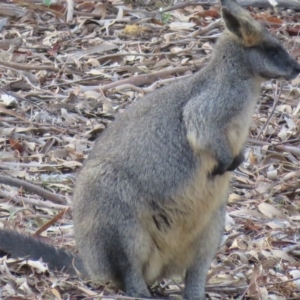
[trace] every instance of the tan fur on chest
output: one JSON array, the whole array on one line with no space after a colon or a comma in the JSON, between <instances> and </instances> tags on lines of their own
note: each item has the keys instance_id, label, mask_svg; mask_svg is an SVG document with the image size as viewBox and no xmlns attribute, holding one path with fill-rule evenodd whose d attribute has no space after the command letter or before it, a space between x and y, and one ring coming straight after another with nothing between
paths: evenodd
<instances>
[{"instance_id":1,"label":"tan fur on chest","mask_svg":"<svg viewBox=\"0 0 300 300\"><path fill-rule=\"evenodd\" d=\"M237 156L239 154L243 147L249 132L249 129L252 119L253 112L255 108L256 102L259 96L260 85L260 81L257 81L253 88L254 92L250 97L245 103L247 104L242 111L238 112L240 113L230 121L227 126L226 135L232 150L233 156Z\"/></svg>"},{"instance_id":2,"label":"tan fur on chest","mask_svg":"<svg viewBox=\"0 0 300 300\"><path fill-rule=\"evenodd\" d=\"M149 283L158 277L166 277L170 274L179 274L183 272L185 268L191 265L197 248L197 243L206 224L210 219L213 212L226 202L229 182L231 175L230 173L210 179L207 176L207 168L211 169L210 162L206 165L202 165L191 180L187 182L184 189L177 195L173 198L174 204L163 209L170 221L170 227L165 230L158 230L151 217L144 218L145 222L145 228L150 237L149 242L151 244L149 254L145 262L144 273ZM207 163L211 160L208 156Z\"/></svg>"}]
</instances>

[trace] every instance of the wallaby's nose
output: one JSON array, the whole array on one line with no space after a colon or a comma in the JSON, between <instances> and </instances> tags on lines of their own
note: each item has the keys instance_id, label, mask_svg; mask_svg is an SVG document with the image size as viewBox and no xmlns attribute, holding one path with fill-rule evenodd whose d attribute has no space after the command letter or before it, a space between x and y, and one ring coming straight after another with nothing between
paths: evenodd
<instances>
[{"instance_id":1,"label":"wallaby's nose","mask_svg":"<svg viewBox=\"0 0 300 300\"><path fill-rule=\"evenodd\" d=\"M287 77L286 79L291 80L297 77L300 72L300 65L299 63L295 61L293 64L293 68L291 73L288 79Z\"/></svg>"},{"instance_id":2,"label":"wallaby's nose","mask_svg":"<svg viewBox=\"0 0 300 300\"><path fill-rule=\"evenodd\" d=\"M298 62L294 68L293 74L293 78L292 79L296 78L300 72L300 65Z\"/></svg>"},{"instance_id":3,"label":"wallaby's nose","mask_svg":"<svg viewBox=\"0 0 300 300\"><path fill-rule=\"evenodd\" d=\"M299 75L300 71L300 64L298 63L297 62L296 71Z\"/></svg>"}]
</instances>

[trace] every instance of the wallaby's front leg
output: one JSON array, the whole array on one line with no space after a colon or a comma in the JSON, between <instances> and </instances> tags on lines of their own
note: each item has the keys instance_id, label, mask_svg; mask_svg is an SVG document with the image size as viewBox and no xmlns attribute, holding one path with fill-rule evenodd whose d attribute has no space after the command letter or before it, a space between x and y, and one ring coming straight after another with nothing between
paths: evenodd
<instances>
[{"instance_id":1,"label":"wallaby's front leg","mask_svg":"<svg viewBox=\"0 0 300 300\"><path fill-rule=\"evenodd\" d=\"M225 170L224 167L225 169L224 163L223 163L219 161L218 165L216 166L212 172L212 175L221 175L225 173L227 171L233 171L238 168L240 164L244 162L245 158L243 149L238 155L234 157L232 162L230 166Z\"/></svg>"},{"instance_id":2,"label":"wallaby's front leg","mask_svg":"<svg viewBox=\"0 0 300 300\"><path fill-rule=\"evenodd\" d=\"M226 133L226 124L231 116L229 111L229 117L224 120L215 120L210 114L206 115L203 114L204 109L200 105L201 110L197 111L199 102L204 101L208 101L208 99L195 98L195 99L189 101L185 107L184 106L183 117L187 132L187 138L191 147L194 151L196 155L200 155L200 161L204 153L210 152L217 162L216 167L212 170L210 175L222 175L230 168L234 160L234 155L232 151L232 146L229 142Z\"/></svg>"},{"instance_id":3,"label":"wallaby's front leg","mask_svg":"<svg viewBox=\"0 0 300 300\"><path fill-rule=\"evenodd\" d=\"M234 158L234 159L230 167L229 167L227 171L233 171L239 167L239 165L241 165L244 161L245 159L244 152L243 150L235 157Z\"/></svg>"},{"instance_id":4,"label":"wallaby's front leg","mask_svg":"<svg viewBox=\"0 0 300 300\"><path fill-rule=\"evenodd\" d=\"M215 135L212 150L217 161L217 165L215 167L212 171L211 175L215 176L216 175L222 175L236 165L235 159L236 159L233 155L232 151L228 143L226 136L221 136L220 133L217 135Z\"/></svg>"},{"instance_id":5,"label":"wallaby's front leg","mask_svg":"<svg viewBox=\"0 0 300 300\"><path fill-rule=\"evenodd\" d=\"M202 234L199 238L198 243L198 250L193 265L186 271L185 286L184 299L189 300L205 300L205 291L206 279L209 268L212 261L219 246L224 229L225 217L226 206L225 205L218 209L215 213L211 218L209 222L204 229Z\"/></svg>"}]
</instances>

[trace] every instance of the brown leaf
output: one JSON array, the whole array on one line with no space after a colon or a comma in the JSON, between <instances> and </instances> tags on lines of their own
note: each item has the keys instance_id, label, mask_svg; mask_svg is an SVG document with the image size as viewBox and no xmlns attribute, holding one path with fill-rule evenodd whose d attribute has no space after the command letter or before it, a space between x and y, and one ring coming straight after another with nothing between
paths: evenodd
<instances>
[{"instance_id":1,"label":"brown leaf","mask_svg":"<svg viewBox=\"0 0 300 300\"><path fill-rule=\"evenodd\" d=\"M220 18L220 13L218 11L211 9L207 10L205 10L201 12L196 13L195 15L203 18L210 17L216 19L216 18Z\"/></svg>"},{"instance_id":2,"label":"brown leaf","mask_svg":"<svg viewBox=\"0 0 300 300\"><path fill-rule=\"evenodd\" d=\"M34 234L34 236L38 236L39 235L46 230L60 219L69 211L69 208L68 208L64 210L59 213L53 218L48 222L38 229Z\"/></svg>"},{"instance_id":3,"label":"brown leaf","mask_svg":"<svg viewBox=\"0 0 300 300\"><path fill-rule=\"evenodd\" d=\"M12 149L18 151L19 153L23 153L24 152L24 148L22 144L21 144L17 141L11 138L9 138L9 142Z\"/></svg>"}]
</instances>

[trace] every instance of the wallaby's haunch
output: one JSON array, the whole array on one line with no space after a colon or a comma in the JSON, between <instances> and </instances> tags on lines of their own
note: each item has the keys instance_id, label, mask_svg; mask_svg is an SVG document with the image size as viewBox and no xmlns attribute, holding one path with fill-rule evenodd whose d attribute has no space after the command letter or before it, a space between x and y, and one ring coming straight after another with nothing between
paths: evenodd
<instances>
[{"instance_id":1,"label":"wallaby's haunch","mask_svg":"<svg viewBox=\"0 0 300 300\"><path fill-rule=\"evenodd\" d=\"M205 68L186 79L159 89L136 102L105 130L97 142L78 176L74 196L74 218L76 242L86 270L91 278L103 282L112 281L131 296L149 296L148 286L156 280L176 274L185 274L185 298L189 300L205 299L205 285L207 273L222 236L229 181L233 171L243 160L243 149L262 82L272 78L294 79L300 71L300 66L286 51L276 39L233 0L222 0L222 12L226 28L216 45L211 60ZM14 242L20 238L16 233L0 231L0 249L17 255L41 256L55 267L70 266L70 255L64 252L51 249L27 237L28 251L16 251ZM85 272L80 259L76 257L79 270ZM36 253L31 254L33 247Z\"/></svg>"}]
</instances>

